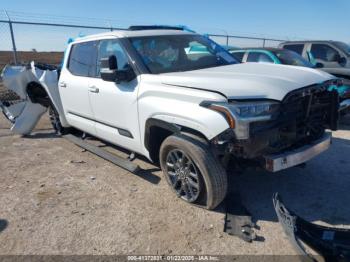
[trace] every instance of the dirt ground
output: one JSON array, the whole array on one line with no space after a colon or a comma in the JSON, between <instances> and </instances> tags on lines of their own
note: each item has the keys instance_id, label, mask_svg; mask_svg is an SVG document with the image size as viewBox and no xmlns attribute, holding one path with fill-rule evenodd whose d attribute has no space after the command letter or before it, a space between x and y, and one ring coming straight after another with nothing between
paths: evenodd
<instances>
[{"instance_id":1,"label":"dirt ground","mask_svg":"<svg viewBox=\"0 0 350 262\"><path fill-rule=\"evenodd\" d=\"M333 133L333 144L331 149L309 162L304 169L295 168L275 174L259 171L247 172L236 176L231 186L239 188L244 203L252 214L260 229L256 231L261 238L251 244L223 233L224 212L222 207L215 211L208 211L191 206L176 198L169 189L158 168L142 160L135 160L141 167L148 170L138 177L76 146L63 138L55 137L45 116L31 137L13 136L9 129L9 125L1 114L0 123L0 254L138 254L228 254L271 254L280 255L296 253L284 234L278 222L272 206L271 195L277 191L282 195L285 203L301 216L311 221L331 224L344 228L350 225L349 187L350 183L350 118L344 119L339 131Z\"/></svg>"}]
</instances>

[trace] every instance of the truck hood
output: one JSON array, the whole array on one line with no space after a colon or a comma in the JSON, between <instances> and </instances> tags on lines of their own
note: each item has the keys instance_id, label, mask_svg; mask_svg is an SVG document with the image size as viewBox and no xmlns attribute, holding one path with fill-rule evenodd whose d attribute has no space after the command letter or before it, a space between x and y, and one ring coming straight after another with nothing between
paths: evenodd
<instances>
[{"instance_id":1,"label":"truck hood","mask_svg":"<svg viewBox=\"0 0 350 262\"><path fill-rule=\"evenodd\" d=\"M244 63L197 70L184 72L178 72L161 74L161 80L163 84L193 88L206 90L220 93L230 99L272 99L281 101L286 94L294 90L311 85L322 83L335 77L322 71L310 68L284 65L257 63Z\"/></svg>"}]
</instances>

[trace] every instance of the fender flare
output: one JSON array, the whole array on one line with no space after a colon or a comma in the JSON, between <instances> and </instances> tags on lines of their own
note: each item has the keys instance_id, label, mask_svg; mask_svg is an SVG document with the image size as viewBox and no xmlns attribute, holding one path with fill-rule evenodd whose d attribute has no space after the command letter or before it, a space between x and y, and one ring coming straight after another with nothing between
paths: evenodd
<instances>
[{"instance_id":1,"label":"fender flare","mask_svg":"<svg viewBox=\"0 0 350 262\"><path fill-rule=\"evenodd\" d=\"M150 118L146 121L145 128L144 143L145 147L149 152L150 148L150 143L149 145L150 140L150 136L151 128L154 127L159 127L169 131L172 133L179 134L181 131L181 127L173 123L171 123L161 120L154 118Z\"/></svg>"}]
</instances>

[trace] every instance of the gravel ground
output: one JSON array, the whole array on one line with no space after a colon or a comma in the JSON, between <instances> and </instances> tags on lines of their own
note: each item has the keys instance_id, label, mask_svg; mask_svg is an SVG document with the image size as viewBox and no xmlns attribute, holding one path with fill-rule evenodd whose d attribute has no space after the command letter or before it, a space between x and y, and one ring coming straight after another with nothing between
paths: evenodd
<instances>
[{"instance_id":1,"label":"gravel ground","mask_svg":"<svg viewBox=\"0 0 350 262\"><path fill-rule=\"evenodd\" d=\"M50 127L47 116L42 119L32 136L28 137L13 136L9 130L9 125L2 115L0 117L0 254L149 254L255 254L273 254L277 255L296 254L277 221L272 205L271 197L274 191L280 192L287 206L306 219L320 223L346 227L350 224L349 186L350 182L350 118L344 119L339 131L333 133L334 138L331 149L308 163L304 169L294 168L275 174L258 171L235 175L231 187L239 188L244 203L252 214L260 228L257 232L261 239L250 244L222 232L224 216L222 207L215 211L208 211L191 206L176 198L169 189L158 168L142 160L135 160L141 167L147 170L140 176L134 175L81 149L63 138L56 137Z\"/></svg>"}]
</instances>

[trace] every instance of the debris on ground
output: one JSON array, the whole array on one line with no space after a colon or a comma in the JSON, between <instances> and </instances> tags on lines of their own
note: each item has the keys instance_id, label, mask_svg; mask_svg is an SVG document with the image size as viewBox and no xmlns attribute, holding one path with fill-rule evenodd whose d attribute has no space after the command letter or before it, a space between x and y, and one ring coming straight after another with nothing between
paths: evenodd
<instances>
[{"instance_id":1,"label":"debris on ground","mask_svg":"<svg viewBox=\"0 0 350 262\"><path fill-rule=\"evenodd\" d=\"M71 160L70 163L78 164L82 164L87 163L85 161L81 160Z\"/></svg>"},{"instance_id":2,"label":"debris on ground","mask_svg":"<svg viewBox=\"0 0 350 262\"><path fill-rule=\"evenodd\" d=\"M318 261L315 257L306 251L305 245L311 248L324 258L324 262L333 261L350 261L350 229L330 227L323 226L311 223L303 219L285 207L278 193L273 194L273 203L278 219L290 241L293 245L301 254L310 258L310 261Z\"/></svg>"},{"instance_id":3,"label":"debris on ground","mask_svg":"<svg viewBox=\"0 0 350 262\"><path fill-rule=\"evenodd\" d=\"M225 200L226 212L224 228L224 232L228 233L229 235L233 235L238 237L247 242L251 242L256 239L256 235L253 228L256 228L255 223L253 223L251 214L248 211L243 205L241 199L240 195L237 193L231 193L227 195Z\"/></svg>"}]
</instances>

